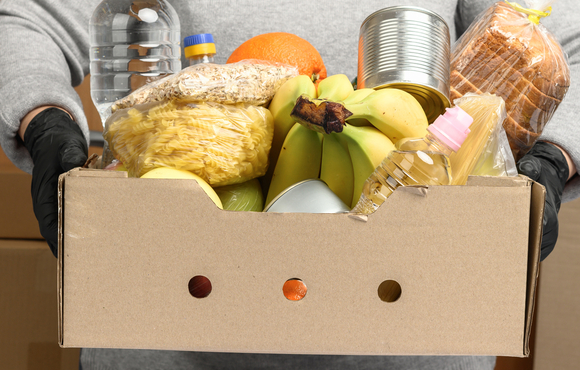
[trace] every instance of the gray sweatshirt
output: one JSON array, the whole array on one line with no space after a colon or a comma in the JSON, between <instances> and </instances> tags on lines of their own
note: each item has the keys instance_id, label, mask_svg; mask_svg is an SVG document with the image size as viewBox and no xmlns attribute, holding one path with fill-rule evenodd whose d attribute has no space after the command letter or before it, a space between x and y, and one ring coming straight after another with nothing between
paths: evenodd
<instances>
[{"instance_id":1,"label":"gray sweatshirt","mask_svg":"<svg viewBox=\"0 0 580 370\"><path fill-rule=\"evenodd\" d=\"M79 85L89 72L89 50L88 27L90 16L99 0L0 0L0 143L7 156L22 170L30 173L33 165L30 156L17 135L20 121L31 109L43 105L58 105L72 113L88 140L89 133L81 102L73 87ZM359 27L366 17L375 11L391 5L407 5L420 6L434 11L443 17L449 26L453 43L479 13L492 4L493 0L409 0L387 1L383 0L347 1L291 1L171 0L172 4L179 14L182 37L202 32L213 33L217 46L216 62L224 63L230 54L239 44L257 34L278 31L294 33L310 41L321 53L329 74L344 73L352 79L356 76ZM580 29L577 25L579 15L575 0L560 0L554 3L552 15L541 21L556 37L570 57L572 86L568 94L543 132L542 139L558 144L570 154L577 167L580 167L580 133L576 128L580 109L576 102L580 100ZM580 180L577 176L568 183L564 193L564 202L580 196Z\"/></svg>"}]
</instances>

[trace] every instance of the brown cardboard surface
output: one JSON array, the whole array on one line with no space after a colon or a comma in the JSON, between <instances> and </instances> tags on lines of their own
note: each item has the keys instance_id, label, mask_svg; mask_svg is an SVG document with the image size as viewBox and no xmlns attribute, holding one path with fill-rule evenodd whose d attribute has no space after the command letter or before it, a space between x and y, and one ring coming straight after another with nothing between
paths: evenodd
<instances>
[{"instance_id":1,"label":"brown cardboard surface","mask_svg":"<svg viewBox=\"0 0 580 370\"><path fill-rule=\"evenodd\" d=\"M572 202L562 204L559 214L559 238L554 250L541 264L540 282L538 296L536 330L534 357L534 370L568 370L577 369L580 362L580 354L577 349L580 341L580 287L578 283L580 275L580 235L578 224L580 217L580 198Z\"/></svg>"},{"instance_id":2,"label":"brown cardboard surface","mask_svg":"<svg viewBox=\"0 0 580 370\"><path fill-rule=\"evenodd\" d=\"M57 339L57 298L54 292L56 285L56 260L44 241L0 240L0 368L14 370L77 370L79 351L75 349L63 349L59 347Z\"/></svg>"},{"instance_id":3,"label":"brown cardboard surface","mask_svg":"<svg viewBox=\"0 0 580 370\"><path fill-rule=\"evenodd\" d=\"M0 172L0 238L25 239L42 239L39 229L38 224L33 211L30 186L31 186L31 176L19 170L18 171Z\"/></svg>"},{"instance_id":4,"label":"brown cardboard surface","mask_svg":"<svg viewBox=\"0 0 580 370\"><path fill-rule=\"evenodd\" d=\"M86 171L73 171L61 178L62 231L59 278L60 342L63 347L99 347L177 349L239 352L393 354L482 354L526 356L527 321L528 258L532 188L527 180L515 179L507 185L479 179L476 186L430 187L424 196L401 188L366 222L341 214L287 214L219 211L195 181L99 177L84 177ZM309 290L304 300L288 301L282 294L282 284L289 278L302 278ZM199 300L188 293L188 281L198 274L209 278L214 288L209 296ZM378 298L378 286L385 280L396 280L403 290L400 299L389 304Z\"/></svg>"}]
</instances>

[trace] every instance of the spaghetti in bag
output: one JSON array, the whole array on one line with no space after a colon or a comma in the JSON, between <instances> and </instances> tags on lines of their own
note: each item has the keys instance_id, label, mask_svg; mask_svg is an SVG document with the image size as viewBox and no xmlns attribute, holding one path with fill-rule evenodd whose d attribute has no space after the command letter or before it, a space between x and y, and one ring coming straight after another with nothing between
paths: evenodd
<instances>
[{"instance_id":1,"label":"spaghetti in bag","mask_svg":"<svg viewBox=\"0 0 580 370\"><path fill-rule=\"evenodd\" d=\"M549 15L551 11L550 2L539 0L526 0L527 9L515 3L505 2L496 3L478 17L454 45L451 67L450 92L451 101L458 98L469 92L478 94L489 93L502 97L506 104L507 117L503 124L513 154L517 162L533 146L566 94L570 84L570 72L567 58L560 45L554 37L540 22L540 18Z\"/></svg>"},{"instance_id":2,"label":"spaghetti in bag","mask_svg":"<svg viewBox=\"0 0 580 370\"><path fill-rule=\"evenodd\" d=\"M115 112L106 122L103 135L115 157L124 164L130 177L139 177L156 167L168 167L190 171L198 175L212 186L220 186L243 182L264 175L268 165L268 157L273 135L273 118L268 109L260 106L242 103L228 105L210 102L187 103L169 100L165 101L139 105Z\"/></svg>"}]
</instances>

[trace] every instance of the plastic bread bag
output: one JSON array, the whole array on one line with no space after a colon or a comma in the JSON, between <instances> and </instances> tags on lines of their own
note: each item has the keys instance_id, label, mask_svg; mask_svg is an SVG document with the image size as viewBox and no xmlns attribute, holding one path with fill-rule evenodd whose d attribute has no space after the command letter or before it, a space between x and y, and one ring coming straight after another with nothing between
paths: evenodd
<instances>
[{"instance_id":1,"label":"plastic bread bag","mask_svg":"<svg viewBox=\"0 0 580 370\"><path fill-rule=\"evenodd\" d=\"M477 174L482 175L496 175L509 176L515 168L515 162L508 143L503 127L503 123L507 116L504 99L494 94L482 94L466 93L463 97L453 100L454 105L459 107L472 117L473 121L470 127L470 132L458 151L451 154L449 158L452 174L452 185L464 185L469 175Z\"/></svg>"},{"instance_id":2,"label":"plastic bread bag","mask_svg":"<svg viewBox=\"0 0 580 370\"><path fill-rule=\"evenodd\" d=\"M223 104L245 103L257 105L267 105L277 90L286 80L298 75L298 71L296 67L274 62L247 59L236 63L226 64L202 63L187 67L177 73L143 86L127 96L113 103L111 108L112 112L139 104L168 100L176 100L190 102L208 101Z\"/></svg>"},{"instance_id":3,"label":"plastic bread bag","mask_svg":"<svg viewBox=\"0 0 580 370\"><path fill-rule=\"evenodd\" d=\"M567 92L570 82L570 72L567 58L560 45L554 37L540 22L540 18L551 14L550 1L524 0L522 7L516 3L497 2L479 16L456 42L453 49L451 65L450 93L451 101L469 92L476 93L492 93L502 97L506 103L507 117L503 124L515 159L519 160L534 144Z\"/></svg>"},{"instance_id":4,"label":"plastic bread bag","mask_svg":"<svg viewBox=\"0 0 580 370\"><path fill-rule=\"evenodd\" d=\"M228 105L210 102L191 103L171 101L164 101L139 105L126 109L116 111L106 122L103 135L116 159L123 163L130 177L139 177L156 167L168 167L190 171L199 176L213 187L239 183L264 175L268 165L268 157L273 135L273 118L268 109L261 106L242 103Z\"/></svg>"}]
</instances>

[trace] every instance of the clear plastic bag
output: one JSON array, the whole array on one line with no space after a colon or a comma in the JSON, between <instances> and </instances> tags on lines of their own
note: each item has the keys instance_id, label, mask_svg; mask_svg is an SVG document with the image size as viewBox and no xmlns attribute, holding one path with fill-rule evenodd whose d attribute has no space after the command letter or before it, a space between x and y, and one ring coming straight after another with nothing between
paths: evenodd
<instances>
[{"instance_id":1,"label":"clear plastic bag","mask_svg":"<svg viewBox=\"0 0 580 370\"><path fill-rule=\"evenodd\" d=\"M515 159L519 160L534 144L564 97L570 84L570 73L567 57L554 37L539 21L540 17L550 15L549 1L527 1L528 10L514 3L498 2L480 15L454 45L451 69L451 87L450 96L452 100L460 97L469 92L476 93L492 93L502 97L506 103L507 117L503 124Z\"/></svg>"},{"instance_id":2,"label":"clear plastic bag","mask_svg":"<svg viewBox=\"0 0 580 370\"><path fill-rule=\"evenodd\" d=\"M515 168L515 162L508 143L503 124L506 118L506 105L502 97L492 94L482 94L466 93L463 97L453 100L454 105L458 106L473 118L473 122L470 126L470 132L458 151L451 154L449 158L452 171L452 184L457 185L465 184L469 175L479 175L510 176L514 174Z\"/></svg>"},{"instance_id":3,"label":"clear plastic bag","mask_svg":"<svg viewBox=\"0 0 580 370\"><path fill-rule=\"evenodd\" d=\"M175 74L153 82L138 89L129 95L113 103L111 108L112 112L139 104L168 100L192 102L204 101L225 104L246 103L256 105L265 105L270 101L279 87L287 80L299 74L296 67L274 62L247 59L236 63L226 64L202 63L187 67Z\"/></svg>"},{"instance_id":4,"label":"clear plastic bag","mask_svg":"<svg viewBox=\"0 0 580 370\"><path fill-rule=\"evenodd\" d=\"M213 187L239 183L264 175L268 165L268 157L273 135L273 119L269 110L261 106L242 103L229 105L210 102L191 103L174 101L165 101L139 105L115 112L106 122L103 135L117 160L123 163L131 177L139 177L155 167L169 167L191 171L202 178Z\"/></svg>"}]
</instances>

